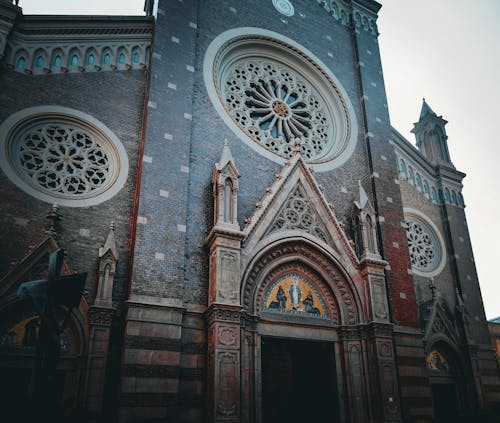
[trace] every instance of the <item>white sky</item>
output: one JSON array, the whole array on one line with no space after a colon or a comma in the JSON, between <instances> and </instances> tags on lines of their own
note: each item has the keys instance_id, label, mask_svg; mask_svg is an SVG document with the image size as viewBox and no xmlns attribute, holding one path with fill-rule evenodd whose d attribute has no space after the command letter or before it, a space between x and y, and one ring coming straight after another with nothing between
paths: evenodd
<instances>
[{"instance_id":1,"label":"white sky","mask_svg":"<svg viewBox=\"0 0 500 423\"><path fill-rule=\"evenodd\" d=\"M432 109L448 121L447 130L450 153L456 168L468 174L464 182L464 192L466 211L487 318L500 317L500 283L496 281L495 263L497 259L495 246L500 238L500 188L497 180L496 160L500 157L499 132L496 127L500 117L496 102L500 95L500 0L471 1L467 0L381 0L383 7L379 15L380 46L392 125L414 143L414 137L410 132L419 115L422 97L426 98ZM142 15L144 0L91 0L79 1L57 0L19 0L25 14L105 14Z\"/></svg>"}]
</instances>

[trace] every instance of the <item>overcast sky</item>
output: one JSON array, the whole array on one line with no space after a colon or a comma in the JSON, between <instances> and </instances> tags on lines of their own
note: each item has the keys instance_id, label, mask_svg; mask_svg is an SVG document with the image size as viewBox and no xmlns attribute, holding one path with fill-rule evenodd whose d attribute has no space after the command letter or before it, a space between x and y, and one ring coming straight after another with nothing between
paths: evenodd
<instances>
[{"instance_id":1,"label":"overcast sky","mask_svg":"<svg viewBox=\"0 0 500 423\"><path fill-rule=\"evenodd\" d=\"M450 154L457 169L467 173L464 185L466 211L487 317L492 318L500 315L500 281L496 280L497 243L500 238L500 192L496 159L500 157L500 145L498 125L500 118L499 108L496 103L500 97L500 0L382 0L383 7L379 15L380 47L392 125L413 143L415 138L410 132L419 115L422 97L425 97L434 111L448 121L447 130ZM143 0L19 0L25 14L121 14L136 15L143 14Z\"/></svg>"}]
</instances>

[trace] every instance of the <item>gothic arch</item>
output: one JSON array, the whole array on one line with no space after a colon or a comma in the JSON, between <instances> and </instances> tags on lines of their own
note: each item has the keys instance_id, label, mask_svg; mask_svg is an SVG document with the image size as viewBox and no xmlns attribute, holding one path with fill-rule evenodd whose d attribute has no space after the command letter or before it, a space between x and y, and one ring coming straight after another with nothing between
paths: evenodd
<instances>
[{"instance_id":1,"label":"gothic arch","mask_svg":"<svg viewBox=\"0 0 500 423\"><path fill-rule=\"evenodd\" d=\"M256 254L245 269L241 291L242 305L246 312L253 315L259 314L261 305L266 288L282 273L294 269L310 276L316 283L328 305L333 310L330 317L334 323L344 325L354 325L365 321L361 305L361 300L351 279L339 261L330 252L309 240L302 237L288 237L269 244Z\"/></svg>"}]
</instances>

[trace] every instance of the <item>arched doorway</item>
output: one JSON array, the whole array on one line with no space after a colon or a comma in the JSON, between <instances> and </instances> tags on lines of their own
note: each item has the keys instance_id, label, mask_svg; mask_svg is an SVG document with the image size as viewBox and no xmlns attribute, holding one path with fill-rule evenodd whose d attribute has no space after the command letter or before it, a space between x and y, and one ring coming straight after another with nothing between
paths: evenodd
<instances>
[{"instance_id":1,"label":"arched doorway","mask_svg":"<svg viewBox=\"0 0 500 423\"><path fill-rule=\"evenodd\" d=\"M426 360L432 392L434 407L434 415L436 423L446 423L450 421L461 421L468 406L465 400L466 396L464 390L464 367L461 363L459 356L447 342L443 341L435 341L427 350Z\"/></svg>"},{"instance_id":2,"label":"arched doorway","mask_svg":"<svg viewBox=\"0 0 500 423\"><path fill-rule=\"evenodd\" d=\"M242 385L244 398L246 392L254 392L253 396L247 395L242 407L256 410L254 418L247 420L265 423L279 421L295 422L312 421L368 421L370 417L370 370L362 333L363 319L359 299L353 282L335 259L305 242L298 240L292 243L277 245L269 249L254 261L243 286L242 297L243 308L253 322L241 331L244 342L242 354Z\"/></svg>"},{"instance_id":3,"label":"arched doorway","mask_svg":"<svg viewBox=\"0 0 500 423\"><path fill-rule=\"evenodd\" d=\"M33 372L36 365L36 346L40 325L40 317L34 313L31 305L27 302L15 300L11 302L6 301L0 309L0 372L2 376L0 380L0 397L4 406L4 415L17 421L29 421L38 417L37 411L33 406L33 400L30 396L33 388ZM79 310L74 310L61 335L60 356L57 365L57 372L54 385L49 387L57 398L57 402L61 407L61 415L68 415L79 406L80 387L85 362L82 358L85 349L83 325L79 315ZM60 310L62 319L64 315L64 310Z\"/></svg>"}]
</instances>

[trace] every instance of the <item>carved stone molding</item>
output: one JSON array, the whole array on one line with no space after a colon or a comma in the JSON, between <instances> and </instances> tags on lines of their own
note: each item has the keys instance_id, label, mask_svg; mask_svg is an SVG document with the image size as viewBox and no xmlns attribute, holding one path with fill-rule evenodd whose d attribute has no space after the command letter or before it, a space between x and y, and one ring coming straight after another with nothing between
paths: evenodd
<instances>
[{"instance_id":1,"label":"carved stone molding","mask_svg":"<svg viewBox=\"0 0 500 423\"><path fill-rule=\"evenodd\" d=\"M112 320L115 313L115 308L104 308L93 306L91 306L88 311L89 324L94 325L111 326Z\"/></svg>"},{"instance_id":2,"label":"carved stone molding","mask_svg":"<svg viewBox=\"0 0 500 423\"><path fill-rule=\"evenodd\" d=\"M217 305L213 305L207 310L206 315L207 325L209 326L216 322L231 322L240 324L242 314L242 310L238 307L234 307Z\"/></svg>"},{"instance_id":3,"label":"carved stone molding","mask_svg":"<svg viewBox=\"0 0 500 423\"><path fill-rule=\"evenodd\" d=\"M225 347L239 347L239 335L240 331L239 327L233 326L220 325L217 329L217 343Z\"/></svg>"},{"instance_id":4,"label":"carved stone molding","mask_svg":"<svg viewBox=\"0 0 500 423\"><path fill-rule=\"evenodd\" d=\"M358 322L357 307L351 288L345 278L331 260L301 241L296 241L291 243L277 245L255 263L247 278L243 293L243 307L247 310L253 310L254 295L257 301L257 307L260 307L259 303L266 287L279 272L287 266L294 266L314 279L319 281L317 286L322 288L322 293L329 303L332 319L339 324L348 324L353 325ZM329 275L330 280L325 281L309 266L302 262L301 258L314 263L324 270L325 274ZM279 259L284 263L287 257L291 258L289 262L269 271L273 261ZM337 312L341 315L336 318Z\"/></svg>"}]
</instances>

